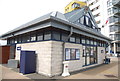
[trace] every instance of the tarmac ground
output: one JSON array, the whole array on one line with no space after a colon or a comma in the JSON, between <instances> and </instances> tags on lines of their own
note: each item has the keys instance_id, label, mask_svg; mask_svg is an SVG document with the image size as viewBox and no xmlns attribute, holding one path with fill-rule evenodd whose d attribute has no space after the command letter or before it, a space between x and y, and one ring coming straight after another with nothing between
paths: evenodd
<instances>
[{"instance_id":1,"label":"tarmac ground","mask_svg":"<svg viewBox=\"0 0 120 81\"><path fill-rule=\"evenodd\" d=\"M71 73L70 73L71 75L67 77L58 76L52 77L48 77L35 73L23 75L24 74L19 73L19 69L15 69L9 68L8 69L7 64L0 65L0 80L3 79L118 79L120 76L118 76L119 72L118 68L120 67L118 67L120 64L120 56L118 60L118 57L111 57L111 63L109 64L103 64L99 66L88 69L87 70L79 71Z\"/></svg>"}]
</instances>

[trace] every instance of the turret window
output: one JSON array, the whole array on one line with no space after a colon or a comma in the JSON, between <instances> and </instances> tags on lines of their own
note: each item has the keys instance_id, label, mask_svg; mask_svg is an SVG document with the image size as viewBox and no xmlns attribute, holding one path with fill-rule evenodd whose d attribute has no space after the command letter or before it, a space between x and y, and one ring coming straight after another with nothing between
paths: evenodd
<instances>
[{"instance_id":1,"label":"turret window","mask_svg":"<svg viewBox=\"0 0 120 81\"><path fill-rule=\"evenodd\" d=\"M80 4L76 3L73 3L72 6L72 8L80 8Z\"/></svg>"}]
</instances>

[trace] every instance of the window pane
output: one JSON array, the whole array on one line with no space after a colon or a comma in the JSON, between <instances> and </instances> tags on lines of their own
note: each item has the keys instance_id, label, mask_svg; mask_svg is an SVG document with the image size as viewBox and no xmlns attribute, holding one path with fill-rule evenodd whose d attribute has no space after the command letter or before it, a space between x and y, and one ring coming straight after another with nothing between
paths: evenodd
<instances>
[{"instance_id":1,"label":"window pane","mask_svg":"<svg viewBox=\"0 0 120 81\"><path fill-rule=\"evenodd\" d=\"M22 38L22 42L29 42L30 40L30 35L23 35Z\"/></svg>"},{"instance_id":2,"label":"window pane","mask_svg":"<svg viewBox=\"0 0 120 81\"><path fill-rule=\"evenodd\" d=\"M80 38L78 37L76 37L76 43L80 43Z\"/></svg>"},{"instance_id":3,"label":"window pane","mask_svg":"<svg viewBox=\"0 0 120 81\"><path fill-rule=\"evenodd\" d=\"M120 47L120 43L118 43L118 47Z\"/></svg>"},{"instance_id":4,"label":"window pane","mask_svg":"<svg viewBox=\"0 0 120 81\"><path fill-rule=\"evenodd\" d=\"M76 59L80 59L80 50L79 49L75 49L76 53Z\"/></svg>"},{"instance_id":5,"label":"window pane","mask_svg":"<svg viewBox=\"0 0 120 81\"><path fill-rule=\"evenodd\" d=\"M85 44L85 39L82 39L82 43Z\"/></svg>"},{"instance_id":6,"label":"window pane","mask_svg":"<svg viewBox=\"0 0 120 81\"><path fill-rule=\"evenodd\" d=\"M51 32L45 32L44 35L44 40L52 39L51 38Z\"/></svg>"},{"instance_id":7,"label":"window pane","mask_svg":"<svg viewBox=\"0 0 120 81\"><path fill-rule=\"evenodd\" d=\"M83 57L86 56L85 47L84 45L83 48Z\"/></svg>"},{"instance_id":8,"label":"window pane","mask_svg":"<svg viewBox=\"0 0 120 81\"><path fill-rule=\"evenodd\" d=\"M72 8L79 8L80 6L81 5L77 3L73 3L72 6Z\"/></svg>"},{"instance_id":9,"label":"window pane","mask_svg":"<svg viewBox=\"0 0 120 81\"><path fill-rule=\"evenodd\" d=\"M18 36L17 41L19 43L21 43L21 36Z\"/></svg>"},{"instance_id":10,"label":"window pane","mask_svg":"<svg viewBox=\"0 0 120 81\"><path fill-rule=\"evenodd\" d=\"M84 16L80 18L80 23L83 24L84 24Z\"/></svg>"},{"instance_id":11,"label":"window pane","mask_svg":"<svg viewBox=\"0 0 120 81\"><path fill-rule=\"evenodd\" d=\"M91 45L93 45L93 40L91 40Z\"/></svg>"},{"instance_id":12,"label":"window pane","mask_svg":"<svg viewBox=\"0 0 120 81\"><path fill-rule=\"evenodd\" d=\"M75 37L70 37L70 42L75 42Z\"/></svg>"},{"instance_id":13,"label":"window pane","mask_svg":"<svg viewBox=\"0 0 120 81\"><path fill-rule=\"evenodd\" d=\"M36 41L36 34L32 34L31 37L31 41Z\"/></svg>"},{"instance_id":14,"label":"window pane","mask_svg":"<svg viewBox=\"0 0 120 81\"><path fill-rule=\"evenodd\" d=\"M100 46L100 42L98 42L98 46Z\"/></svg>"},{"instance_id":15,"label":"window pane","mask_svg":"<svg viewBox=\"0 0 120 81\"><path fill-rule=\"evenodd\" d=\"M31 38L31 41L35 41L36 39L35 35L34 37L33 35Z\"/></svg>"},{"instance_id":16,"label":"window pane","mask_svg":"<svg viewBox=\"0 0 120 81\"><path fill-rule=\"evenodd\" d=\"M85 48L87 56L89 56L90 52L90 47L88 46L86 46L86 50Z\"/></svg>"},{"instance_id":17,"label":"window pane","mask_svg":"<svg viewBox=\"0 0 120 81\"><path fill-rule=\"evenodd\" d=\"M75 49L71 49L71 56L70 56L72 60L74 60L76 56L75 57L76 54Z\"/></svg>"},{"instance_id":18,"label":"window pane","mask_svg":"<svg viewBox=\"0 0 120 81\"><path fill-rule=\"evenodd\" d=\"M87 38L86 43L89 44L90 44L90 42Z\"/></svg>"},{"instance_id":19,"label":"window pane","mask_svg":"<svg viewBox=\"0 0 120 81\"><path fill-rule=\"evenodd\" d=\"M66 56L64 57L66 57L65 60L70 60L70 50L71 49L67 48L65 50L66 55L65 53Z\"/></svg>"},{"instance_id":20,"label":"window pane","mask_svg":"<svg viewBox=\"0 0 120 81\"><path fill-rule=\"evenodd\" d=\"M94 41L94 45L97 45L97 43L98 42Z\"/></svg>"},{"instance_id":21,"label":"window pane","mask_svg":"<svg viewBox=\"0 0 120 81\"><path fill-rule=\"evenodd\" d=\"M91 47L90 55L93 56L94 49L95 48Z\"/></svg>"},{"instance_id":22,"label":"window pane","mask_svg":"<svg viewBox=\"0 0 120 81\"><path fill-rule=\"evenodd\" d=\"M62 33L62 40L65 41L69 41L67 40L66 40L68 36L67 34Z\"/></svg>"},{"instance_id":23,"label":"window pane","mask_svg":"<svg viewBox=\"0 0 120 81\"><path fill-rule=\"evenodd\" d=\"M94 59L94 63L97 63L97 47L94 47L94 52L93 50L95 61Z\"/></svg>"},{"instance_id":24,"label":"window pane","mask_svg":"<svg viewBox=\"0 0 120 81\"><path fill-rule=\"evenodd\" d=\"M60 40L60 33L59 32L55 32L54 30L52 37L52 39L59 40Z\"/></svg>"},{"instance_id":25,"label":"window pane","mask_svg":"<svg viewBox=\"0 0 120 81\"><path fill-rule=\"evenodd\" d=\"M10 44L14 44L15 43L14 38L10 38Z\"/></svg>"},{"instance_id":26,"label":"window pane","mask_svg":"<svg viewBox=\"0 0 120 81\"><path fill-rule=\"evenodd\" d=\"M17 37L15 37L15 43L17 43Z\"/></svg>"},{"instance_id":27,"label":"window pane","mask_svg":"<svg viewBox=\"0 0 120 81\"><path fill-rule=\"evenodd\" d=\"M86 17L86 25L89 25L89 19L90 18Z\"/></svg>"},{"instance_id":28,"label":"window pane","mask_svg":"<svg viewBox=\"0 0 120 81\"><path fill-rule=\"evenodd\" d=\"M7 44L10 44L10 39L7 39Z\"/></svg>"},{"instance_id":29,"label":"window pane","mask_svg":"<svg viewBox=\"0 0 120 81\"><path fill-rule=\"evenodd\" d=\"M43 40L43 33L39 33L38 35L37 33L37 41Z\"/></svg>"}]
</instances>

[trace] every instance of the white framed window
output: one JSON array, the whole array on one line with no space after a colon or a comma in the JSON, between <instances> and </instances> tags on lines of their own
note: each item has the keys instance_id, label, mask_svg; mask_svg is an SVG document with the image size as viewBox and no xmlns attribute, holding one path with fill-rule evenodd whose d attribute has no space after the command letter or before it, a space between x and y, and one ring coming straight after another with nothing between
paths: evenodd
<instances>
[{"instance_id":1,"label":"white framed window","mask_svg":"<svg viewBox=\"0 0 120 81\"><path fill-rule=\"evenodd\" d=\"M72 48L65 48L65 60L79 60L80 58L80 49Z\"/></svg>"}]
</instances>

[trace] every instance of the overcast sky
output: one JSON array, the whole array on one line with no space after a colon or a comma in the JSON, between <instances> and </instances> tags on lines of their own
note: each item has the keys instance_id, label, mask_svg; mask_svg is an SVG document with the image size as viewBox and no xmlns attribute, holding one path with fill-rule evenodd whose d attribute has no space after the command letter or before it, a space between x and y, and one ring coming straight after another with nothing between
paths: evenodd
<instances>
[{"instance_id":1,"label":"overcast sky","mask_svg":"<svg viewBox=\"0 0 120 81\"><path fill-rule=\"evenodd\" d=\"M62 13L64 13L64 7L72 1L73 0L0 0L0 35L1 35L15 28L20 26L21 25L26 23L41 16L53 11L58 11ZM83 0L79 0L81 1Z\"/></svg>"}]
</instances>

